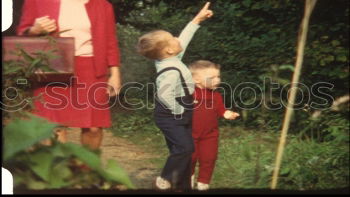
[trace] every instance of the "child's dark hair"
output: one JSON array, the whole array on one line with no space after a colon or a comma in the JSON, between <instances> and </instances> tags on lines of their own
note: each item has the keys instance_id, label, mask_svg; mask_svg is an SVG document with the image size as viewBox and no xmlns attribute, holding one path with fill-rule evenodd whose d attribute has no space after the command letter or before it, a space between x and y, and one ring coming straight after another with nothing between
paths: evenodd
<instances>
[{"instance_id":1,"label":"child's dark hair","mask_svg":"<svg viewBox=\"0 0 350 197\"><path fill-rule=\"evenodd\" d=\"M157 60L161 58L162 56L161 51L162 53L162 49L167 46L168 42L166 39L164 39L162 35L169 32L167 32L163 30L154 30L140 37L138 41L137 48L137 52L142 55L150 59Z\"/></svg>"},{"instance_id":2,"label":"child's dark hair","mask_svg":"<svg viewBox=\"0 0 350 197\"><path fill-rule=\"evenodd\" d=\"M195 74L197 70L200 70L210 68L214 68L220 70L221 66L220 64L216 64L210 61L206 60L199 60L194 62L189 65L189 68L192 74Z\"/></svg>"}]
</instances>

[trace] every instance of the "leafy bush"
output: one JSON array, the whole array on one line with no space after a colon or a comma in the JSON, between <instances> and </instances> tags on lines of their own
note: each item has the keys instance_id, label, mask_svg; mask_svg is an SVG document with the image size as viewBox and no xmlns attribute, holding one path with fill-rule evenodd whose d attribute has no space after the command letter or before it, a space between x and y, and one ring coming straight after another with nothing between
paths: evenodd
<instances>
[{"instance_id":1,"label":"leafy bush","mask_svg":"<svg viewBox=\"0 0 350 197\"><path fill-rule=\"evenodd\" d=\"M183 60L187 64L199 59L207 59L222 65L222 81L234 89L243 82L251 82L262 88L262 92L258 91L257 95L253 95L246 92L225 95L229 105L238 108L248 108L244 103L250 103L256 97L255 103L260 103L264 99L269 87L264 87L264 79L270 78L281 87L273 92L273 100L285 102L287 91L281 92L282 88L290 82L295 58L298 30L303 12L304 1L253 1L249 0L239 1L229 1L213 0L211 8L214 12L214 17L203 23L191 42ZM318 3L312 15L308 39L306 47L304 67L300 82L310 89L315 83L326 82L336 86L329 92L332 97L345 95L348 91L348 83L346 79L349 75L348 64L349 60L348 47L348 31L341 31L349 28L347 2L343 0L333 1L325 0ZM199 10L206 1L176 3L175 1L157 0L131 2L126 3L116 0L116 7L125 10L127 6L131 11L124 13L123 25L118 29L121 29L120 42L133 43L123 45L125 66L123 74L130 79L134 76L134 81L153 82L153 78L148 76L154 72L154 67L150 61L141 58L137 60L130 59L139 57L134 48L139 35L154 29L163 29L177 35ZM301 104L308 104L319 101L319 95L314 95L309 92L297 95L305 102ZM262 116L262 110L247 110L247 121L254 120L256 116ZM279 109L271 113L266 114L265 122L275 117L274 113L281 113ZM253 121L253 125L264 126L257 122ZM124 33L123 28L127 31L136 33ZM142 76L136 73L147 73Z\"/></svg>"},{"instance_id":2,"label":"leafy bush","mask_svg":"<svg viewBox=\"0 0 350 197\"><path fill-rule=\"evenodd\" d=\"M279 181L282 186L288 189L311 190L321 189L344 188L348 187L349 179L349 133L342 132L338 133L333 132L326 136L332 138L336 136L337 140L335 140L320 142L312 139L308 140L301 140L292 136L286 148L285 155L282 165L285 166L281 174L281 177Z\"/></svg>"},{"instance_id":3,"label":"leafy bush","mask_svg":"<svg viewBox=\"0 0 350 197\"><path fill-rule=\"evenodd\" d=\"M283 156L283 160L278 181L278 188L288 190L316 190L325 189L344 188L348 187L349 181L349 133L344 133L341 135L332 133L331 136L342 136L340 140L336 140L325 142L318 142L312 139L306 140L301 140L294 135L290 135L287 140L286 149ZM270 186L275 154L279 136L272 132L265 133L244 130L238 127L234 128L225 127L220 130L223 136L220 140L219 156L213 178L213 188L239 188L250 189L269 188Z\"/></svg>"},{"instance_id":4,"label":"leafy bush","mask_svg":"<svg viewBox=\"0 0 350 197\"><path fill-rule=\"evenodd\" d=\"M47 51L43 51L39 50L32 53L29 53L23 49L19 44L14 51L6 51L6 52L14 55L18 58L10 60L3 61L3 73L2 82L4 91L3 98L2 109L5 111L4 116L6 118L10 118L19 116L23 110L30 110L33 106L33 98L29 90L33 87L33 82L39 79L40 76L34 74L36 70L55 72L55 70L49 67L49 60L51 59L60 58L53 53L57 50L55 47L55 40L51 37L47 36L42 39L48 39L50 45L53 49Z\"/></svg>"},{"instance_id":5,"label":"leafy bush","mask_svg":"<svg viewBox=\"0 0 350 197\"><path fill-rule=\"evenodd\" d=\"M133 26L129 25L117 25L118 32L117 34L119 42L120 49L122 54L121 59L122 64L121 69L123 82L124 84L133 83L148 84L146 83L152 82L153 76L155 72L154 62L147 59L136 53L136 47L139 35L141 37L141 32Z\"/></svg>"},{"instance_id":6,"label":"leafy bush","mask_svg":"<svg viewBox=\"0 0 350 197\"><path fill-rule=\"evenodd\" d=\"M220 155L213 182L214 187L241 188L268 188L272 171L278 134L281 128L285 107L274 110L268 109L273 104L285 104L290 81L293 74L299 26L303 15L304 1L284 1L270 0L266 1L236 0L231 1L213 0L211 6L215 16L204 23L192 40L183 61L187 64L199 59L207 59L222 65L222 80L224 84L226 106L240 112L243 121L221 121L221 124L233 130L238 129L238 134L222 138ZM296 108L292 119L286 151L284 155L279 188L303 190L348 187L349 179L348 160L349 112L347 105L337 113L329 110L335 98L349 94L349 44L349 0L324 0L317 2L311 18L300 83L305 84L298 87L304 92L297 95L297 101L303 100ZM185 1L180 4L176 1L164 0L143 0L125 3L119 0L114 0L120 8L130 7L129 12L123 13L123 26L136 32L130 42L136 43L137 36L154 29L165 29L177 36L186 24L206 1ZM124 134L131 137L149 135L139 131L145 130L150 134L159 132L152 125L149 112L142 116L142 111L136 112L126 116L117 128L120 135ZM241 94L232 91L244 82L250 82L262 89L255 94L246 91ZM330 84L324 94L316 94L310 91L313 85L321 82ZM138 67L137 72L151 74L148 65L153 69L152 63L148 61L143 62L138 60L145 68ZM144 96L135 95L133 99L142 100ZM323 113L319 118L314 119L314 113ZM134 70L125 68L124 73L133 73ZM143 81L153 81L152 75ZM152 140L161 138L153 135ZM132 55L133 48L126 56ZM245 130L254 130L245 134ZM266 79L272 82L266 84ZM319 104L311 106L312 102ZM253 105L258 106L249 109Z\"/></svg>"},{"instance_id":7,"label":"leafy bush","mask_svg":"<svg viewBox=\"0 0 350 197\"><path fill-rule=\"evenodd\" d=\"M9 124L4 127L4 166L13 174L15 183L14 188L39 189L47 189L70 188L80 189L83 188L100 188L104 185L121 184L125 185L129 188L134 188L127 174L119 166L114 160L109 160L106 166L102 165L98 154L78 145L70 143L63 144L56 142L51 146L44 146L39 143L40 141L51 137L52 131L57 125L47 122L47 120L30 115L28 120L18 119L12 120ZM85 163L91 168L91 172L85 172L80 166Z\"/></svg>"}]
</instances>

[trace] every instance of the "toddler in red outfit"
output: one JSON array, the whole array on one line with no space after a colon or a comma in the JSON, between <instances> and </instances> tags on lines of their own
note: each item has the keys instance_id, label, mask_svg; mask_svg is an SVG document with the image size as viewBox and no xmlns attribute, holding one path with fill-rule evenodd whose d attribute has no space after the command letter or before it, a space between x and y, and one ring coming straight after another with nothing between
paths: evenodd
<instances>
[{"instance_id":1,"label":"toddler in red outfit","mask_svg":"<svg viewBox=\"0 0 350 197\"><path fill-rule=\"evenodd\" d=\"M221 117L230 120L237 118L239 114L229 110L226 110L220 93L214 90L220 85L220 65L214 63L209 61L200 60L193 63L189 66L195 83L194 102L192 129L192 134L195 146L195 151L192 155L192 187L194 187L194 174L197 161L199 162L199 168L197 188L199 190L205 190L209 189L209 185L213 172L218 152L218 139L219 135L218 128L218 118Z\"/></svg>"}]
</instances>

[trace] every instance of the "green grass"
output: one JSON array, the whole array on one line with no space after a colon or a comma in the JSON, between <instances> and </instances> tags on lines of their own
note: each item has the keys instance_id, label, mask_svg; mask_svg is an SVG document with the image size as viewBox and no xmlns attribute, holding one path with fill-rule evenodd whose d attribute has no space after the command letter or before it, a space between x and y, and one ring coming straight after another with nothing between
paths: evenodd
<instances>
[{"instance_id":1,"label":"green grass","mask_svg":"<svg viewBox=\"0 0 350 197\"><path fill-rule=\"evenodd\" d=\"M247 130L241 127L220 127L219 154L212 180L211 187L214 188L233 188L238 189L243 188L247 189L254 188L268 188L269 181L273 163L274 161L274 152L277 146L278 137L277 135L273 136L264 132Z\"/></svg>"},{"instance_id":2,"label":"green grass","mask_svg":"<svg viewBox=\"0 0 350 197\"><path fill-rule=\"evenodd\" d=\"M219 153L210 188L250 189L268 189L270 185L278 142L280 136L278 131L262 131L258 129L254 130L239 126L228 126L220 126ZM345 188L349 186L349 148L348 131L345 131L343 137L337 140L326 142L319 142L311 139L303 140L291 134L288 136L281 167L279 181L276 188L290 190L313 190ZM168 151L161 131L155 126L152 114L152 110L124 111L113 113L113 124L112 131L115 135L129 140L147 151L159 156L149 160L160 169L162 168L168 155Z\"/></svg>"}]
</instances>

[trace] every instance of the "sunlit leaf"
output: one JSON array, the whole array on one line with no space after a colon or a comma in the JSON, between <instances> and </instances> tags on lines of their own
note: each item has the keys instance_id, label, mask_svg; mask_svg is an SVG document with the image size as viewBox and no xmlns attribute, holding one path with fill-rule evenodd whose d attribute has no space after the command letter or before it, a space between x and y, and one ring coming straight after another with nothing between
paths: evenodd
<instances>
[{"instance_id":1,"label":"sunlit leaf","mask_svg":"<svg viewBox=\"0 0 350 197\"><path fill-rule=\"evenodd\" d=\"M106 167L103 170L102 175L107 179L115 181L121 183L125 185L129 188L135 188L135 187L132 183L127 173L119 166L115 160L108 160L107 163Z\"/></svg>"},{"instance_id":2,"label":"sunlit leaf","mask_svg":"<svg viewBox=\"0 0 350 197\"><path fill-rule=\"evenodd\" d=\"M50 170L54 157L53 155L46 151L41 151L36 153L35 153L30 156L30 160L31 162L30 166L33 171L40 177L44 180L49 182Z\"/></svg>"},{"instance_id":3,"label":"sunlit leaf","mask_svg":"<svg viewBox=\"0 0 350 197\"><path fill-rule=\"evenodd\" d=\"M79 159L85 163L91 168L97 170L98 170L101 164L100 158L99 155L79 145L71 143L64 143L66 144L62 144L62 148L65 153L66 154L70 155L70 154L75 156Z\"/></svg>"}]
</instances>

